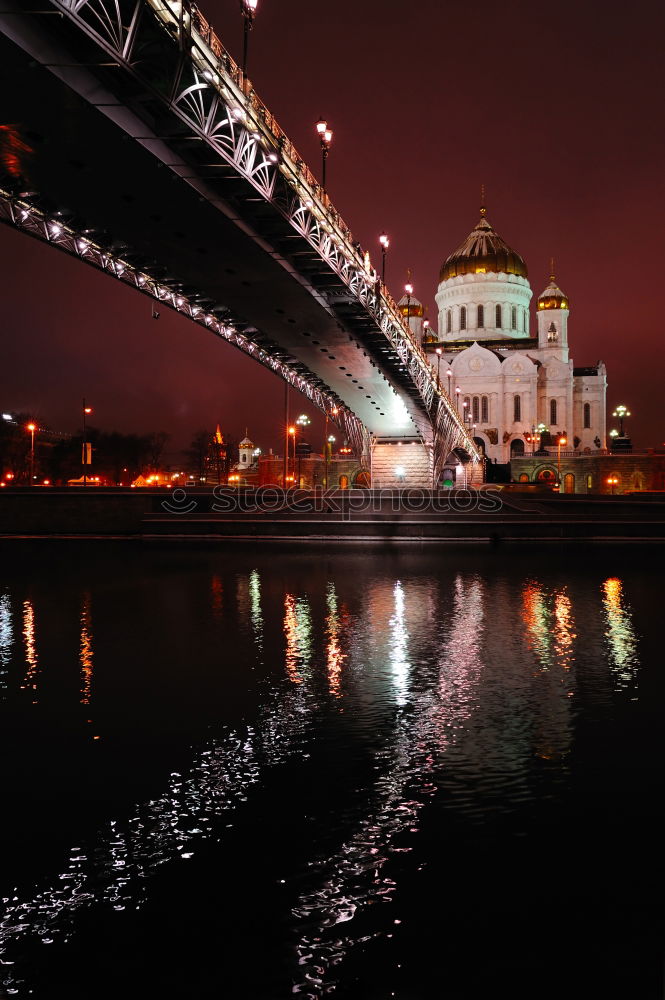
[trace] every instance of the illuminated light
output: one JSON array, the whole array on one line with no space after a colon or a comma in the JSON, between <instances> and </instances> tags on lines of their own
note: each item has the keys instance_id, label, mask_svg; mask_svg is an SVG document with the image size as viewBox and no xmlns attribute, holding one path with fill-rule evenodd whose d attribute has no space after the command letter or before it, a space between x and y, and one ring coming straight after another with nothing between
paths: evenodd
<instances>
[{"instance_id":1,"label":"illuminated light","mask_svg":"<svg viewBox=\"0 0 665 1000\"><path fill-rule=\"evenodd\" d=\"M92 407L85 407L84 409L84 413L87 414L93 413L92 412Z\"/></svg>"},{"instance_id":2,"label":"illuminated light","mask_svg":"<svg viewBox=\"0 0 665 1000\"><path fill-rule=\"evenodd\" d=\"M7 413L2 413L2 418L7 421L11 421L13 419L11 414Z\"/></svg>"},{"instance_id":3,"label":"illuminated light","mask_svg":"<svg viewBox=\"0 0 665 1000\"><path fill-rule=\"evenodd\" d=\"M50 485L51 483L50 479L44 479L43 481L43 485Z\"/></svg>"},{"instance_id":4,"label":"illuminated light","mask_svg":"<svg viewBox=\"0 0 665 1000\"><path fill-rule=\"evenodd\" d=\"M389 237L384 233L382 233L379 238L379 242L384 250L388 250L390 244Z\"/></svg>"},{"instance_id":5,"label":"illuminated light","mask_svg":"<svg viewBox=\"0 0 665 1000\"><path fill-rule=\"evenodd\" d=\"M269 153L267 159L268 157L269 162L273 163L273 164L278 162L278 158L277 154L273 153Z\"/></svg>"},{"instance_id":6,"label":"illuminated light","mask_svg":"<svg viewBox=\"0 0 665 1000\"><path fill-rule=\"evenodd\" d=\"M288 433L291 435L295 435L296 430L295 427L291 426L288 429Z\"/></svg>"},{"instance_id":7,"label":"illuminated light","mask_svg":"<svg viewBox=\"0 0 665 1000\"><path fill-rule=\"evenodd\" d=\"M333 134L332 130L328 129L324 132L323 136L323 140L326 144L330 144L332 139Z\"/></svg>"},{"instance_id":8,"label":"illuminated light","mask_svg":"<svg viewBox=\"0 0 665 1000\"><path fill-rule=\"evenodd\" d=\"M406 472L404 466L399 465L394 468L394 473L397 478L405 478Z\"/></svg>"},{"instance_id":9,"label":"illuminated light","mask_svg":"<svg viewBox=\"0 0 665 1000\"><path fill-rule=\"evenodd\" d=\"M57 223L51 223L51 231L54 236L59 236L62 232L62 227Z\"/></svg>"},{"instance_id":10,"label":"illuminated light","mask_svg":"<svg viewBox=\"0 0 665 1000\"><path fill-rule=\"evenodd\" d=\"M412 283L408 283L404 285L405 293L409 296L413 294L414 289Z\"/></svg>"},{"instance_id":11,"label":"illuminated light","mask_svg":"<svg viewBox=\"0 0 665 1000\"><path fill-rule=\"evenodd\" d=\"M319 119L316 124L316 129L319 135L323 137L328 129L327 121L323 119Z\"/></svg>"},{"instance_id":12,"label":"illuminated light","mask_svg":"<svg viewBox=\"0 0 665 1000\"><path fill-rule=\"evenodd\" d=\"M476 268L476 274L486 273L486 268Z\"/></svg>"},{"instance_id":13,"label":"illuminated light","mask_svg":"<svg viewBox=\"0 0 665 1000\"><path fill-rule=\"evenodd\" d=\"M181 307L183 304L184 303L184 299L181 297L177 297L176 299L176 303L178 307Z\"/></svg>"}]
</instances>

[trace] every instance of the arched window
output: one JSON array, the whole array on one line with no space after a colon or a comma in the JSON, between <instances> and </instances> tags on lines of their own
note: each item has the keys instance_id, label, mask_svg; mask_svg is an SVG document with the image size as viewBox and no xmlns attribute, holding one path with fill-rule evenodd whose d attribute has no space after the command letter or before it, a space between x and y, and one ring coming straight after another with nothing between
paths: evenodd
<instances>
[{"instance_id":1,"label":"arched window","mask_svg":"<svg viewBox=\"0 0 665 1000\"><path fill-rule=\"evenodd\" d=\"M525 452L524 441L518 438L516 438L511 441L510 445L510 449L511 457L516 456L524 455Z\"/></svg>"},{"instance_id":2,"label":"arched window","mask_svg":"<svg viewBox=\"0 0 665 1000\"><path fill-rule=\"evenodd\" d=\"M450 333L452 329L452 314L450 309L448 309L446 319L446 333Z\"/></svg>"},{"instance_id":3,"label":"arched window","mask_svg":"<svg viewBox=\"0 0 665 1000\"><path fill-rule=\"evenodd\" d=\"M564 493L575 493L575 478L573 474L569 473L564 476Z\"/></svg>"},{"instance_id":4,"label":"arched window","mask_svg":"<svg viewBox=\"0 0 665 1000\"><path fill-rule=\"evenodd\" d=\"M512 310L512 329L515 330L517 329L517 307L513 305Z\"/></svg>"},{"instance_id":5,"label":"arched window","mask_svg":"<svg viewBox=\"0 0 665 1000\"><path fill-rule=\"evenodd\" d=\"M521 396L516 394L514 397L514 416L513 418L515 422L521 422Z\"/></svg>"},{"instance_id":6,"label":"arched window","mask_svg":"<svg viewBox=\"0 0 665 1000\"><path fill-rule=\"evenodd\" d=\"M460 310L460 329L465 330L467 326L467 314L466 307L462 306Z\"/></svg>"},{"instance_id":7,"label":"arched window","mask_svg":"<svg viewBox=\"0 0 665 1000\"><path fill-rule=\"evenodd\" d=\"M481 399L481 418L482 422L487 423L489 420L489 412L488 397L484 395Z\"/></svg>"},{"instance_id":8,"label":"arched window","mask_svg":"<svg viewBox=\"0 0 665 1000\"><path fill-rule=\"evenodd\" d=\"M499 330L502 326L502 313L500 305L496 305L495 312L495 325Z\"/></svg>"},{"instance_id":9,"label":"arched window","mask_svg":"<svg viewBox=\"0 0 665 1000\"><path fill-rule=\"evenodd\" d=\"M584 420L583 424L584 428L591 428L591 407L590 403L584 403Z\"/></svg>"},{"instance_id":10,"label":"arched window","mask_svg":"<svg viewBox=\"0 0 665 1000\"><path fill-rule=\"evenodd\" d=\"M529 482L529 478L528 474L524 473L520 473L518 481L522 483L527 483Z\"/></svg>"},{"instance_id":11,"label":"arched window","mask_svg":"<svg viewBox=\"0 0 665 1000\"><path fill-rule=\"evenodd\" d=\"M477 327L480 329L484 328L484 305L479 305L477 309Z\"/></svg>"},{"instance_id":12,"label":"arched window","mask_svg":"<svg viewBox=\"0 0 665 1000\"><path fill-rule=\"evenodd\" d=\"M473 422L477 424L480 418L480 401L478 396L474 396L472 403L472 416Z\"/></svg>"},{"instance_id":13,"label":"arched window","mask_svg":"<svg viewBox=\"0 0 665 1000\"><path fill-rule=\"evenodd\" d=\"M591 491L593 487L593 476L589 473L586 478L586 483L587 491Z\"/></svg>"},{"instance_id":14,"label":"arched window","mask_svg":"<svg viewBox=\"0 0 665 1000\"><path fill-rule=\"evenodd\" d=\"M550 425L557 425L557 403L556 399L550 399Z\"/></svg>"}]
</instances>

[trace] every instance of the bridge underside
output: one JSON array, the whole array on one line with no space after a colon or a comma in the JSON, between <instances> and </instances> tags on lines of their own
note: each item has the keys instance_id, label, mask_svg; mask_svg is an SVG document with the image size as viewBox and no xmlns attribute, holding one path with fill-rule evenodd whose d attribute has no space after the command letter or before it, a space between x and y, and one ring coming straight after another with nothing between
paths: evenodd
<instances>
[{"instance_id":1,"label":"bridge underside","mask_svg":"<svg viewBox=\"0 0 665 1000\"><path fill-rule=\"evenodd\" d=\"M352 412L372 434L409 436L423 434L412 417L414 391L377 330L374 356L368 344L370 322L350 300L347 289L264 198L217 163L200 163L203 145L186 136L169 137L168 147L159 136L175 127L173 122L154 120L159 109L144 101L140 113L154 122L152 130L131 110L100 88L83 70L58 69L61 76L75 71L78 89L93 88L96 106L0 34L0 73L5 121L13 124L26 149L21 153L13 188L47 211L61 213L63 221L80 231L87 230L91 239L235 327L270 354L297 369ZM71 58L63 46L56 56L45 51L42 58L65 62ZM187 161L197 164L183 176Z\"/></svg>"}]
</instances>

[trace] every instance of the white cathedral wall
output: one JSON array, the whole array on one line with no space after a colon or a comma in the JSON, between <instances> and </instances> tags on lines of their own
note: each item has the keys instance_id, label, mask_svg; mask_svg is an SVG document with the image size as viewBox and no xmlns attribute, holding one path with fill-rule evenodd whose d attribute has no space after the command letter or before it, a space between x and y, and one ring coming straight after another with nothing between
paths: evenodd
<instances>
[{"instance_id":1,"label":"white cathedral wall","mask_svg":"<svg viewBox=\"0 0 665 1000\"><path fill-rule=\"evenodd\" d=\"M491 272L467 275L450 278L439 284L436 299L439 311L438 324L440 342L464 339L519 339L529 337L529 306L532 294L528 280L519 276ZM477 323L478 305L484 306L484 326L480 329ZM461 309L464 305L467 312L467 329L462 329L460 323ZM496 327L496 305L502 306L502 327ZM452 325L451 333L447 332L447 321L448 309L451 313ZM512 308L516 308L516 326L512 324Z\"/></svg>"}]
</instances>

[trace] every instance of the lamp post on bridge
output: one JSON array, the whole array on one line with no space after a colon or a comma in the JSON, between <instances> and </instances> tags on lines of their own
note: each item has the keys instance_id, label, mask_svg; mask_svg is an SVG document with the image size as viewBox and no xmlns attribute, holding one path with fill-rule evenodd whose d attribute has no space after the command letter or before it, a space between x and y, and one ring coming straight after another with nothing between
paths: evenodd
<instances>
[{"instance_id":1,"label":"lamp post on bridge","mask_svg":"<svg viewBox=\"0 0 665 1000\"><path fill-rule=\"evenodd\" d=\"M440 376L440 365L442 353L442 348L436 348L435 352L437 356L437 383L439 391L441 387Z\"/></svg>"},{"instance_id":2,"label":"lamp post on bridge","mask_svg":"<svg viewBox=\"0 0 665 1000\"><path fill-rule=\"evenodd\" d=\"M385 232L382 232L379 238L380 246L381 244L382 260L382 282L385 286L386 274L386 258L390 243L389 238Z\"/></svg>"},{"instance_id":3,"label":"lamp post on bridge","mask_svg":"<svg viewBox=\"0 0 665 1000\"><path fill-rule=\"evenodd\" d=\"M240 5L241 11L244 21L243 48L243 60L242 64L243 82L247 75L248 50L249 34L252 29L254 17L255 17L258 4L258 0L240 0Z\"/></svg>"},{"instance_id":4,"label":"lamp post on bridge","mask_svg":"<svg viewBox=\"0 0 665 1000\"><path fill-rule=\"evenodd\" d=\"M327 161L329 150L331 144L333 133L329 128L326 120L320 118L316 124L316 129L319 136L322 153L322 187L325 192L326 189L326 183Z\"/></svg>"},{"instance_id":5,"label":"lamp post on bridge","mask_svg":"<svg viewBox=\"0 0 665 1000\"><path fill-rule=\"evenodd\" d=\"M456 386L455 392L456 396L456 405L458 414L459 414L460 408L460 396L461 390L459 386Z\"/></svg>"},{"instance_id":6,"label":"lamp post on bridge","mask_svg":"<svg viewBox=\"0 0 665 1000\"><path fill-rule=\"evenodd\" d=\"M448 396L451 397L451 382L453 373L451 367L448 367L446 375L447 375L448 383Z\"/></svg>"},{"instance_id":7,"label":"lamp post on bridge","mask_svg":"<svg viewBox=\"0 0 665 1000\"><path fill-rule=\"evenodd\" d=\"M407 297L406 320L407 325L410 331L410 303L414 290L412 283L409 280L404 287L405 293Z\"/></svg>"}]
</instances>

